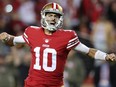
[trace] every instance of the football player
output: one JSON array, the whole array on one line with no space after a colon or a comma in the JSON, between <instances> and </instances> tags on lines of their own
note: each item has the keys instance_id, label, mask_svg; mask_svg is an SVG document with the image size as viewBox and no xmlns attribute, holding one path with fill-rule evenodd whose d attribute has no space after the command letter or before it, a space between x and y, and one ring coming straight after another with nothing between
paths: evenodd
<instances>
[{"instance_id":1,"label":"football player","mask_svg":"<svg viewBox=\"0 0 116 87\"><path fill-rule=\"evenodd\" d=\"M24 34L20 36L14 36L10 35L5 32L4 32L0 34L0 40L1 40L6 44L10 46L25 44L25 43L29 45L32 55L32 57L29 72L28 76L25 81L25 86L23 87L61 87L63 84L63 74L64 68L68 53L69 53L71 49L77 50L86 54L92 58L109 61L116 61L116 57L115 54L108 54L99 50L93 48L89 48L79 41L77 34L72 30L65 30L61 28L63 24L63 15L64 15L62 7L59 4L55 3L49 3L45 5L41 11L41 25L40 27L34 26L30 26L26 28Z\"/></svg>"}]
</instances>

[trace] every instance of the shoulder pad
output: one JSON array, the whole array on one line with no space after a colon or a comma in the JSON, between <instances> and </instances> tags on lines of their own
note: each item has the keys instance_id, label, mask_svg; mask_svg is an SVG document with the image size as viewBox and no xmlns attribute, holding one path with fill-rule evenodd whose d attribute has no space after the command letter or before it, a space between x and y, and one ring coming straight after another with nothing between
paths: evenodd
<instances>
[{"instance_id":1,"label":"shoulder pad","mask_svg":"<svg viewBox=\"0 0 116 87\"><path fill-rule=\"evenodd\" d=\"M38 29L40 27L34 26L30 26L31 28Z\"/></svg>"}]
</instances>

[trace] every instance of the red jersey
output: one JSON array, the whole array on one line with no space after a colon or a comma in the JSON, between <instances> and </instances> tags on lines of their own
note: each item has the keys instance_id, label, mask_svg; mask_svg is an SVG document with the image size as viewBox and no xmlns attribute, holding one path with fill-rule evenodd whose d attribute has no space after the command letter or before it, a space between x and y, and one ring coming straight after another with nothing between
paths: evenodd
<instances>
[{"instance_id":1,"label":"red jersey","mask_svg":"<svg viewBox=\"0 0 116 87\"><path fill-rule=\"evenodd\" d=\"M67 30L59 29L56 31L51 35L46 35L44 32L43 28L39 27L33 27L31 26L26 29L23 35L23 37L26 42L30 47L30 48L32 55L32 59L29 72L29 77L33 78L33 79L38 81L39 84L48 84L55 85L62 84L63 74L65 64L67 57L68 54L70 50L74 47L79 44L79 41L76 33L72 30Z\"/></svg>"}]
</instances>

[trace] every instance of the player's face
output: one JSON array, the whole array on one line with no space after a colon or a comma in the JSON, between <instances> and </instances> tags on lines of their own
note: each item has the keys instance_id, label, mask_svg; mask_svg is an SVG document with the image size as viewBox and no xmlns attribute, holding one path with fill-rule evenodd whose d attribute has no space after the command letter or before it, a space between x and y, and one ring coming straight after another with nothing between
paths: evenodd
<instances>
[{"instance_id":1,"label":"player's face","mask_svg":"<svg viewBox=\"0 0 116 87\"><path fill-rule=\"evenodd\" d=\"M45 17L46 21L49 25L53 25L54 26L58 21L60 17L60 15L53 13L47 13Z\"/></svg>"}]
</instances>

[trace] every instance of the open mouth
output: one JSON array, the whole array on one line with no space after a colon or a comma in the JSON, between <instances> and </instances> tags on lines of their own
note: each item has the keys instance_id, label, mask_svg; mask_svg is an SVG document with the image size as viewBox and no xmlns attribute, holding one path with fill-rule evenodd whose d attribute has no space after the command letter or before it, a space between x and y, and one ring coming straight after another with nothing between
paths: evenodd
<instances>
[{"instance_id":1,"label":"open mouth","mask_svg":"<svg viewBox=\"0 0 116 87\"><path fill-rule=\"evenodd\" d=\"M50 23L50 25L55 25L55 23Z\"/></svg>"}]
</instances>

